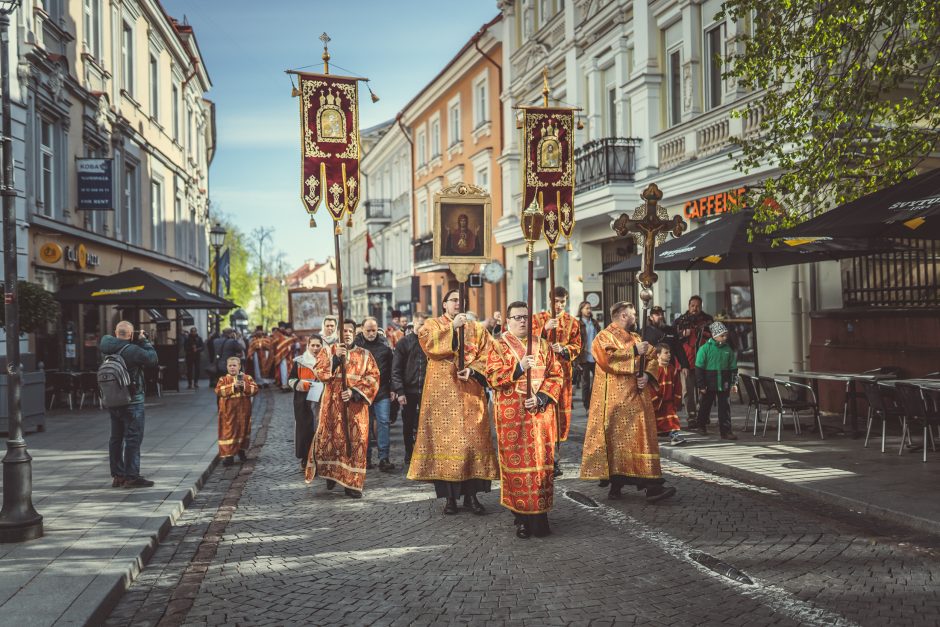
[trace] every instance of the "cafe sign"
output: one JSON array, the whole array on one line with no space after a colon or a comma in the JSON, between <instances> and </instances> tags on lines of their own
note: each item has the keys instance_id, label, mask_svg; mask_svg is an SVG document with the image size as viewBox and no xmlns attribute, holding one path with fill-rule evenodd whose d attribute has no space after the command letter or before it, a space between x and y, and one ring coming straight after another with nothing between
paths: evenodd
<instances>
[{"instance_id":1,"label":"cafe sign","mask_svg":"<svg viewBox=\"0 0 940 627\"><path fill-rule=\"evenodd\" d=\"M65 259L75 265L80 269L97 267L100 263L99 257L96 254L88 252L84 244L80 244L76 247L65 247Z\"/></svg>"},{"instance_id":2,"label":"cafe sign","mask_svg":"<svg viewBox=\"0 0 940 627\"><path fill-rule=\"evenodd\" d=\"M717 193L686 202L683 211L687 219L700 221L719 216L739 209L742 205L747 188L742 187L731 190Z\"/></svg>"},{"instance_id":3,"label":"cafe sign","mask_svg":"<svg viewBox=\"0 0 940 627\"><path fill-rule=\"evenodd\" d=\"M40 247L39 254L41 260L47 264L54 264L59 262L63 256L63 250L61 246L53 242L46 242Z\"/></svg>"}]
</instances>

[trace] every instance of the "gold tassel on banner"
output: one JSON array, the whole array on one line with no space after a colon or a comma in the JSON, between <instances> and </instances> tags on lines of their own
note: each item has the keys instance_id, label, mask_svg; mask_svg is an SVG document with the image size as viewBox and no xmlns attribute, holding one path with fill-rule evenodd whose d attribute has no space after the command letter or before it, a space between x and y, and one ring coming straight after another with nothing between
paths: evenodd
<instances>
[{"instance_id":1,"label":"gold tassel on banner","mask_svg":"<svg viewBox=\"0 0 940 627\"><path fill-rule=\"evenodd\" d=\"M311 215L309 224L310 228L316 228L317 225L313 215Z\"/></svg>"}]
</instances>

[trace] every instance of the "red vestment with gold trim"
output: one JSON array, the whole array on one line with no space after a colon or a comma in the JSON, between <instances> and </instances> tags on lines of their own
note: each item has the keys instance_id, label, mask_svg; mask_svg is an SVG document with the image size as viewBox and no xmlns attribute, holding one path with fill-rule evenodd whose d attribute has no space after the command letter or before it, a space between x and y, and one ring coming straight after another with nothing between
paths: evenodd
<instances>
[{"instance_id":1,"label":"red vestment with gold trim","mask_svg":"<svg viewBox=\"0 0 940 627\"><path fill-rule=\"evenodd\" d=\"M651 390L651 398L656 418L656 427L658 432L666 432L677 431L681 429L678 413L678 409L682 406L682 387L680 371L674 360L666 367L660 366L659 384Z\"/></svg>"},{"instance_id":2,"label":"red vestment with gold trim","mask_svg":"<svg viewBox=\"0 0 940 627\"><path fill-rule=\"evenodd\" d=\"M218 425L218 444L220 457L228 457L233 456L240 450L247 450L250 444L252 399L258 392L258 386L250 375L244 374L244 390L235 390L236 377L227 373L219 378L215 388L215 392L219 398Z\"/></svg>"},{"instance_id":3,"label":"red vestment with gold trim","mask_svg":"<svg viewBox=\"0 0 940 627\"><path fill-rule=\"evenodd\" d=\"M555 330L554 341L560 344L568 353L567 357L555 353L555 358L562 370L563 380L558 406L560 429L560 441L566 441L570 432L573 387L573 363L582 352L582 341L580 331L580 325L577 319L566 312L562 312L555 317L558 325ZM544 330L544 325L551 317L548 311L538 312L533 318L532 325L534 337L542 337L552 342L551 330Z\"/></svg>"}]
</instances>

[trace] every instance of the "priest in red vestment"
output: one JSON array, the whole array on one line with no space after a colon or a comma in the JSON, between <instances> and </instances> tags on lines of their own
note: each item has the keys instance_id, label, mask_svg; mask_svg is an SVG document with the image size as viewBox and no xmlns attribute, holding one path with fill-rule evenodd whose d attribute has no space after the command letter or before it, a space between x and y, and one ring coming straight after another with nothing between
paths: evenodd
<instances>
[{"instance_id":1,"label":"priest in red vestment","mask_svg":"<svg viewBox=\"0 0 940 627\"><path fill-rule=\"evenodd\" d=\"M554 461L554 447L557 436L556 408L563 383L562 369L547 340L533 337L533 355L526 355L527 336L531 327L526 303L518 301L510 304L507 310L508 332L493 344L488 356L486 370L487 380L495 392L494 402L501 484L501 504L515 513L516 536L523 539L534 535L541 537L550 533L547 513L553 505ZM527 376L531 371L531 395L528 389Z\"/></svg>"}]
</instances>

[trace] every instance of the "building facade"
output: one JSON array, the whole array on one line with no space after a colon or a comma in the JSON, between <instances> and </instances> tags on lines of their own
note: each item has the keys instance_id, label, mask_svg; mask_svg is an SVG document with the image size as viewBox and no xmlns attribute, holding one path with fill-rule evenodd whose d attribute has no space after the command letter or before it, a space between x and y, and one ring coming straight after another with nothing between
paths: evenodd
<instances>
[{"instance_id":1,"label":"building facade","mask_svg":"<svg viewBox=\"0 0 940 627\"><path fill-rule=\"evenodd\" d=\"M434 263L432 257L434 195L443 189L458 182L470 183L488 190L493 200L493 225L502 218L504 196L501 178L498 174L499 160L503 151L503 124L505 104L500 97L503 90L503 18L499 15L478 31L445 67L401 112L400 119L413 143L413 220L414 270L418 277L415 296L417 311L439 316L442 297L447 290L457 287L457 281L446 265ZM469 310L482 318L504 308L507 302L504 283L492 284L480 281L479 287L469 287ZM505 259L501 242L493 239L491 258L504 265Z\"/></svg>"},{"instance_id":2,"label":"building facade","mask_svg":"<svg viewBox=\"0 0 940 627\"><path fill-rule=\"evenodd\" d=\"M25 0L20 15L19 93L15 94L24 109L24 174L20 179L29 229L29 278L51 291L136 267L195 286L207 287L209 208L208 170L215 150L214 105L205 96L211 85L192 27L168 17L158 0ZM35 352L47 367L94 368L97 362L97 343L103 333L111 333L121 314L111 307L92 305L65 305L59 325L35 336ZM96 211L82 208L87 202L78 171L89 163L96 168L111 168L110 190L100 187ZM174 342L165 323L150 329L158 344L170 347ZM193 312L196 324L205 329L205 312ZM146 327L152 318L142 313L139 321Z\"/></svg>"}]
</instances>

